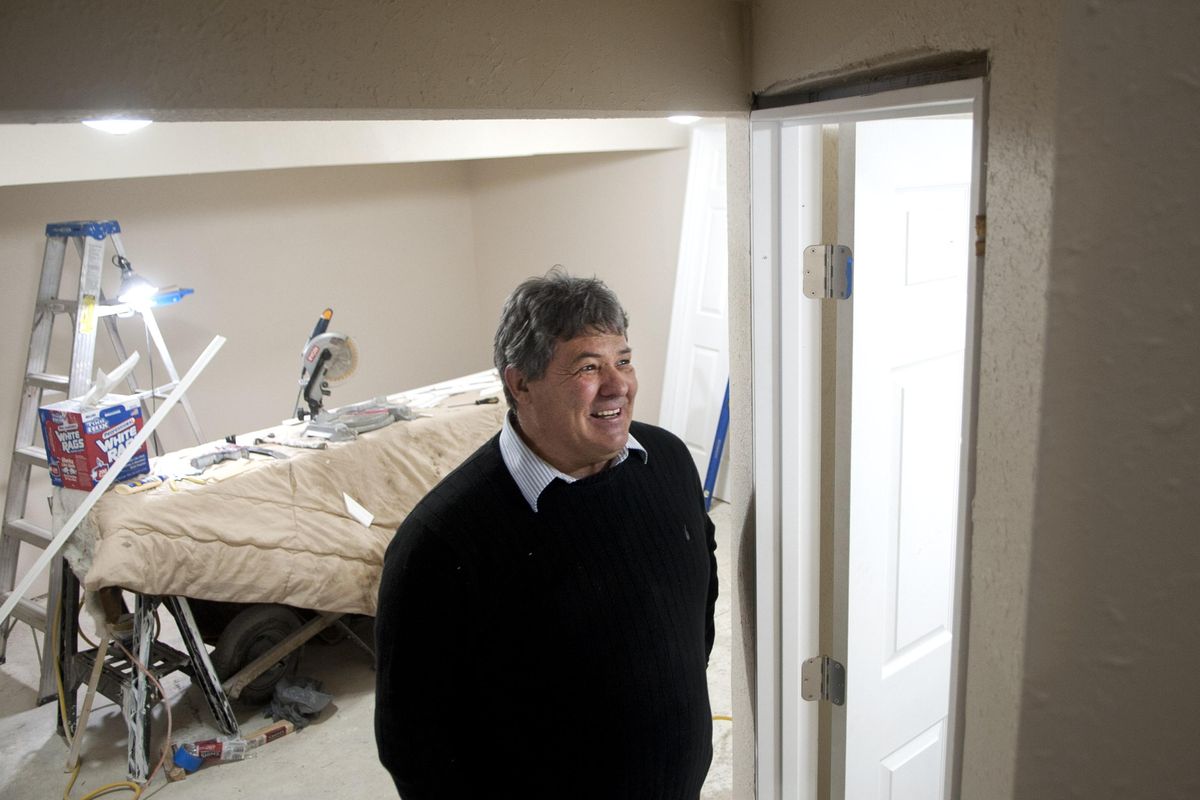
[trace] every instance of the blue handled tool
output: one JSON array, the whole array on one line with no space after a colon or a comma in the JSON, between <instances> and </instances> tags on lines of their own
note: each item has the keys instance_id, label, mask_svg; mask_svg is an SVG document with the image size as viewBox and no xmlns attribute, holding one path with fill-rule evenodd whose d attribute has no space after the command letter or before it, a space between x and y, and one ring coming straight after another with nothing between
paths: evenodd
<instances>
[{"instance_id":1,"label":"blue handled tool","mask_svg":"<svg viewBox=\"0 0 1200 800\"><path fill-rule=\"evenodd\" d=\"M729 383L727 379L723 402L716 431L703 490L705 509L710 510L714 490L729 424Z\"/></svg>"}]
</instances>

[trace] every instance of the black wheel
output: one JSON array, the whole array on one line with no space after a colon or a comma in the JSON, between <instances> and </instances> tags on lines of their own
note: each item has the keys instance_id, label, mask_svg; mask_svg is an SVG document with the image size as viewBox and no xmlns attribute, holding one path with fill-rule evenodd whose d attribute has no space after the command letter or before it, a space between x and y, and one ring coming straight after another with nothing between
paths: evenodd
<instances>
[{"instance_id":1,"label":"black wheel","mask_svg":"<svg viewBox=\"0 0 1200 800\"><path fill-rule=\"evenodd\" d=\"M211 657L214 668L220 680L224 681L300 628L301 620L295 612L283 605L259 604L247 607L230 621L219 637ZM243 688L238 699L245 704L262 704L269 700L278 681L284 677L295 673L298 667L302 648L295 648Z\"/></svg>"}]
</instances>

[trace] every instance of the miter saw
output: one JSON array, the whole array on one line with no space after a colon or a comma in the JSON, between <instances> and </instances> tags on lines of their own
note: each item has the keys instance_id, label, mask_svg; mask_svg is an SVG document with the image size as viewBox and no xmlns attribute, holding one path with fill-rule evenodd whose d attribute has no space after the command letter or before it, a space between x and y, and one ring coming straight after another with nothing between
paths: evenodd
<instances>
[{"instance_id":1,"label":"miter saw","mask_svg":"<svg viewBox=\"0 0 1200 800\"><path fill-rule=\"evenodd\" d=\"M355 370L358 358L356 348L347 335L327 331L333 310L328 308L323 312L306 344L302 355L300 389L295 411L298 420L310 419L304 435L337 441L343 441L356 438L358 434L380 428L400 419L414 419L414 415L406 404L392 402L383 397L330 410L323 409L323 399L331 394L328 384L348 378Z\"/></svg>"},{"instance_id":2,"label":"miter saw","mask_svg":"<svg viewBox=\"0 0 1200 800\"><path fill-rule=\"evenodd\" d=\"M303 350L301 366L302 370L299 382L300 390L295 410L296 418L302 421L307 415L315 419L322 410L323 399L331 394L328 384L343 380L353 374L358 362L357 351L352 341L345 335L327 330L332 316L332 309L325 308Z\"/></svg>"}]
</instances>

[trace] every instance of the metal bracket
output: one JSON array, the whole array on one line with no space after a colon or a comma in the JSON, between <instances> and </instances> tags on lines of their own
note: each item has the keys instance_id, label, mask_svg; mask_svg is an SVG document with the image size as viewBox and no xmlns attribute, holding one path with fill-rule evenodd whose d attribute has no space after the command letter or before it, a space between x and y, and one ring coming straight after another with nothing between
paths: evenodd
<instances>
[{"instance_id":1,"label":"metal bracket","mask_svg":"<svg viewBox=\"0 0 1200 800\"><path fill-rule=\"evenodd\" d=\"M803 661L801 673L801 697L807 701L828 701L835 705L840 706L845 704L846 673L845 666L828 656L816 656Z\"/></svg>"},{"instance_id":2,"label":"metal bracket","mask_svg":"<svg viewBox=\"0 0 1200 800\"><path fill-rule=\"evenodd\" d=\"M845 300L851 296L853 279L853 259L851 250L848 246L830 244L826 245L813 245L805 248L803 255L803 292L808 298Z\"/></svg>"}]
</instances>

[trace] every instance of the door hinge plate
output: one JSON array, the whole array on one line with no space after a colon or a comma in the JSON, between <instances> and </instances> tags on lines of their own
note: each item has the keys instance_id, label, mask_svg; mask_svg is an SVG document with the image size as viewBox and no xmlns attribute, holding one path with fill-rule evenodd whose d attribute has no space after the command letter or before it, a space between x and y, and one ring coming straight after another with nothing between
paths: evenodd
<instances>
[{"instance_id":1,"label":"door hinge plate","mask_svg":"<svg viewBox=\"0 0 1200 800\"><path fill-rule=\"evenodd\" d=\"M845 704L846 671L844 665L829 656L816 656L803 661L801 673L801 697L807 701L828 701L835 705L841 706Z\"/></svg>"},{"instance_id":2,"label":"door hinge plate","mask_svg":"<svg viewBox=\"0 0 1200 800\"><path fill-rule=\"evenodd\" d=\"M803 254L803 291L806 296L815 299L830 299L845 300L851 296L853 279L853 259L851 249L846 245L826 244L806 247Z\"/></svg>"}]
</instances>

